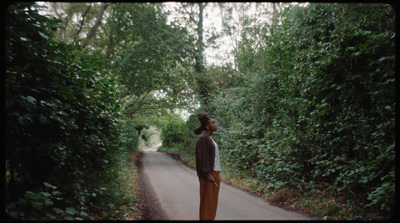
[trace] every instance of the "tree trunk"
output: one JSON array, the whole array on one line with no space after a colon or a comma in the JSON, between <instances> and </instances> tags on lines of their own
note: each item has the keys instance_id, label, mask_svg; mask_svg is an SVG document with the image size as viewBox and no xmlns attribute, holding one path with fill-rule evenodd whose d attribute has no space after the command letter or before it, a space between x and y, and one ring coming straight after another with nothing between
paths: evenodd
<instances>
[{"instance_id":1,"label":"tree trunk","mask_svg":"<svg viewBox=\"0 0 400 223\"><path fill-rule=\"evenodd\" d=\"M204 69L204 58L203 54L204 49L203 36L203 14L204 4L202 3L198 3L199 7L199 18L197 26L198 39L197 46L198 48L196 57L196 61L195 70L199 72L203 71Z\"/></svg>"},{"instance_id":2,"label":"tree trunk","mask_svg":"<svg viewBox=\"0 0 400 223\"><path fill-rule=\"evenodd\" d=\"M83 44L83 48L86 48L90 41L94 36L95 35L98 28L102 23L102 21L104 14L105 11L110 4L111 3L102 3L99 13L96 18L96 22L92 28L90 30Z\"/></svg>"}]
</instances>

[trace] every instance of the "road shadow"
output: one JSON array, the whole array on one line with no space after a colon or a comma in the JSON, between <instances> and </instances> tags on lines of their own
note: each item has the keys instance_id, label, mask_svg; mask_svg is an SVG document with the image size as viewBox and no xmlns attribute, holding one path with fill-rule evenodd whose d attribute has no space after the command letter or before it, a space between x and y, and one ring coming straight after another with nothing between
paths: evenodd
<instances>
[{"instance_id":1,"label":"road shadow","mask_svg":"<svg viewBox=\"0 0 400 223\"><path fill-rule=\"evenodd\" d=\"M135 162L136 167L139 174L140 195L141 207L143 211L143 215L141 220L167 220L168 218L165 212L162 208L160 203L149 181L147 174L143 172L143 165L142 160L145 155L144 152L140 152Z\"/></svg>"}]
</instances>

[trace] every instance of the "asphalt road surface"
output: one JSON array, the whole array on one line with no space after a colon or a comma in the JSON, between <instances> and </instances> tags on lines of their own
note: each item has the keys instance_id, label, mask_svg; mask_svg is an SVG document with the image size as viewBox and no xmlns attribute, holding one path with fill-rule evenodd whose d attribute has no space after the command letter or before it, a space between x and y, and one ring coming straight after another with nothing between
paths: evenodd
<instances>
[{"instance_id":1,"label":"asphalt road surface","mask_svg":"<svg viewBox=\"0 0 400 223\"><path fill-rule=\"evenodd\" d=\"M146 198L150 204L148 208L153 209L152 220L199 220L199 181L195 171L183 164L179 161L162 152L156 152L159 145L154 147L143 150L141 175L146 188ZM234 187L223 182L221 182L218 206L216 220L317 220L303 213L287 210L273 205L264 199L243 190Z\"/></svg>"}]
</instances>

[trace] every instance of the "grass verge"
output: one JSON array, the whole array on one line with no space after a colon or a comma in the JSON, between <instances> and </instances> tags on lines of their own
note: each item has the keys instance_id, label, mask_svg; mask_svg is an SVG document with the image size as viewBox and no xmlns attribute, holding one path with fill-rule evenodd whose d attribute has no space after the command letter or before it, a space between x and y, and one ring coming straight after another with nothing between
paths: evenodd
<instances>
[{"instance_id":1,"label":"grass verge","mask_svg":"<svg viewBox=\"0 0 400 223\"><path fill-rule=\"evenodd\" d=\"M122 190L125 197L126 202L123 203L120 210L121 214L117 218L112 220L141 220L143 215L143 211L140 206L140 201L139 190L140 192L139 176L137 170L135 166L135 162L140 152L136 151L129 154L129 158L125 165L121 168L119 177Z\"/></svg>"}]
</instances>

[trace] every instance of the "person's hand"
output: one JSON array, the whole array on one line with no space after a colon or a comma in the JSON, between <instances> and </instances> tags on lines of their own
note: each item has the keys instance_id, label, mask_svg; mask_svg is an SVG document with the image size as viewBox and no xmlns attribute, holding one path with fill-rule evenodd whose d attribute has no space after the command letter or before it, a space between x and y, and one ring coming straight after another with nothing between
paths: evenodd
<instances>
[{"instance_id":1,"label":"person's hand","mask_svg":"<svg viewBox=\"0 0 400 223\"><path fill-rule=\"evenodd\" d=\"M211 176L208 180L212 183L215 183L215 179Z\"/></svg>"}]
</instances>

